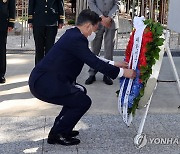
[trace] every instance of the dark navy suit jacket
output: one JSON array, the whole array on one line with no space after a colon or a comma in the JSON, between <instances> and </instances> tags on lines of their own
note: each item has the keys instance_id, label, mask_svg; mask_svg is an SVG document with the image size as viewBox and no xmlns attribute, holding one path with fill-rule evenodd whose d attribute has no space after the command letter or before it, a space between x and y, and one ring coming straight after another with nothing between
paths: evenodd
<instances>
[{"instance_id":1,"label":"dark navy suit jacket","mask_svg":"<svg viewBox=\"0 0 180 154\"><path fill-rule=\"evenodd\" d=\"M4 0L0 0L0 32L3 31L7 31L7 27L14 27L16 8L15 3L16 5L15 0L8 0L5 2L2 1Z\"/></svg>"},{"instance_id":2,"label":"dark navy suit jacket","mask_svg":"<svg viewBox=\"0 0 180 154\"><path fill-rule=\"evenodd\" d=\"M83 67L84 63L113 79L114 79L118 76L120 69L117 67L109 64L101 60L94 55L91 51L88 46L88 42L87 38L83 35L77 27L69 29L62 36L51 49L48 53L35 67L31 73L29 80L30 89L33 95L38 98L44 101L48 101L48 98L61 97L74 93L78 90L73 84L76 80L77 77L80 73Z\"/></svg>"}]
</instances>

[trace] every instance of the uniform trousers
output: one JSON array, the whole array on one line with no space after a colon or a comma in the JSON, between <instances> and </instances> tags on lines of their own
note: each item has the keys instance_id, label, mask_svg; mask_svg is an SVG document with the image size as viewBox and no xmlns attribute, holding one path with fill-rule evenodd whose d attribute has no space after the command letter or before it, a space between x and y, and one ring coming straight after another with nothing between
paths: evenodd
<instances>
[{"instance_id":1,"label":"uniform trousers","mask_svg":"<svg viewBox=\"0 0 180 154\"><path fill-rule=\"evenodd\" d=\"M7 31L0 31L0 77L3 77L5 75L6 71L6 49L7 35Z\"/></svg>"},{"instance_id":2,"label":"uniform trousers","mask_svg":"<svg viewBox=\"0 0 180 154\"><path fill-rule=\"evenodd\" d=\"M33 32L35 44L36 51L35 54L35 64L37 64L48 52L54 44L56 35L57 35L57 30L58 30L57 26L35 26L37 25L33 26Z\"/></svg>"}]
</instances>

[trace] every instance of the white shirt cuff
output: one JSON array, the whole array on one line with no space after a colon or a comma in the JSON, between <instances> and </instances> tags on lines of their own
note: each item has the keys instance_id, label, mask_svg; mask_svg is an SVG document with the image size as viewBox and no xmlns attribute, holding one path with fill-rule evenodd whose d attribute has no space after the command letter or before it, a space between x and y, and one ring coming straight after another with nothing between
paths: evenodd
<instances>
[{"instance_id":1,"label":"white shirt cuff","mask_svg":"<svg viewBox=\"0 0 180 154\"><path fill-rule=\"evenodd\" d=\"M104 59L106 58L95 56L98 58L103 61L108 63L114 66L114 64L115 62L110 60ZM124 74L124 69L122 68L120 68L120 73L119 71L118 77L122 77Z\"/></svg>"},{"instance_id":2,"label":"white shirt cuff","mask_svg":"<svg viewBox=\"0 0 180 154\"><path fill-rule=\"evenodd\" d=\"M124 74L124 69L122 68L120 68L120 73L119 71L118 77L122 77Z\"/></svg>"},{"instance_id":3,"label":"white shirt cuff","mask_svg":"<svg viewBox=\"0 0 180 154\"><path fill-rule=\"evenodd\" d=\"M96 57L105 62L110 63L108 64L114 65L114 61L109 60L102 57L96 56Z\"/></svg>"},{"instance_id":4,"label":"white shirt cuff","mask_svg":"<svg viewBox=\"0 0 180 154\"><path fill-rule=\"evenodd\" d=\"M114 66L114 61L109 61L109 65L110 64Z\"/></svg>"}]
</instances>

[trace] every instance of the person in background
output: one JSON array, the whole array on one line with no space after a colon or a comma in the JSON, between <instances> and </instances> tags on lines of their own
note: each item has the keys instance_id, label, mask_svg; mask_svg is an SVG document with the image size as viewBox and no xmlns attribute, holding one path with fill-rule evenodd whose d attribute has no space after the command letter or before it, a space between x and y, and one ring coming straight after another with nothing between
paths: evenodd
<instances>
[{"instance_id":1,"label":"person in background","mask_svg":"<svg viewBox=\"0 0 180 154\"><path fill-rule=\"evenodd\" d=\"M97 55L99 55L101 48L102 42L104 36L104 58L111 60L113 59L113 55L115 39L115 35L118 27L119 27L118 19L118 15L120 3L120 0L88 0L88 4L90 9L98 14L101 19L102 19L101 24L100 24L96 33L96 37L92 43L91 42L92 52L95 53ZM91 68L89 70L89 77L85 82L86 85L92 84L96 80L95 76L97 72L98 71ZM103 80L107 85L111 85L114 83L113 82L110 78L105 75L103 76Z\"/></svg>"},{"instance_id":2,"label":"person in background","mask_svg":"<svg viewBox=\"0 0 180 154\"><path fill-rule=\"evenodd\" d=\"M76 13L76 0L70 0L71 5L71 9L72 13Z\"/></svg>"},{"instance_id":3,"label":"person in background","mask_svg":"<svg viewBox=\"0 0 180 154\"><path fill-rule=\"evenodd\" d=\"M63 26L64 20L65 19L64 12L64 1L62 0L29 0L28 17L29 28L33 28L33 33L35 44L35 64L37 64L48 52L54 44L57 33L58 27L60 30Z\"/></svg>"},{"instance_id":4,"label":"person in background","mask_svg":"<svg viewBox=\"0 0 180 154\"><path fill-rule=\"evenodd\" d=\"M93 53L91 51L88 46L88 40L94 40L94 33L97 29L99 23L101 18L94 12L87 9L82 11L79 15L77 19L76 27L66 30L66 31L50 50L46 56L38 63L32 71L29 78L29 85L31 93L37 98L43 101L54 104L63 106L61 111L59 115L55 118L54 124L49 133L47 141L50 144L59 144L68 146L71 145L75 145L80 143L79 139L75 138L80 132L73 130L73 129L82 116L87 112L91 105L91 101L90 97L86 94L86 88L81 85L76 83L76 80L81 71L83 67L84 63L97 70L104 74L110 78L114 79L123 76L129 78L134 78L136 75L134 70L125 68L129 65L125 62L117 62L111 61L104 59L100 59Z\"/></svg>"},{"instance_id":5,"label":"person in background","mask_svg":"<svg viewBox=\"0 0 180 154\"><path fill-rule=\"evenodd\" d=\"M7 36L7 32L13 31L12 30L14 26L15 18L15 0L0 0L0 83L5 83L6 81L5 77L6 69L6 48Z\"/></svg>"}]
</instances>

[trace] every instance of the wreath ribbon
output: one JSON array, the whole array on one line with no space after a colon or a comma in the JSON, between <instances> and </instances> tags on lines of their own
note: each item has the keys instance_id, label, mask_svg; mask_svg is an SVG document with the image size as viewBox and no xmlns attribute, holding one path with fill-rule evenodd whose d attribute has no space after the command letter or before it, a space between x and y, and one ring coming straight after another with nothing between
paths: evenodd
<instances>
[{"instance_id":1,"label":"wreath ribbon","mask_svg":"<svg viewBox=\"0 0 180 154\"><path fill-rule=\"evenodd\" d=\"M123 121L129 126L132 121L132 114L128 115L128 103L129 97L133 82L133 79L129 79L125 78L125 80L124 80L120 90L118 102L119 112L122 113L123 117ZM136 70L140 53L141 46L143 33L146 26L144 24L142 27L142 25L139 27L135 27L137 28L134 37L134 42L133 47L130 58L129 64L129 68ZM123 93L124 89L125 90L124 101L123 103L121 100ZM127 86L126 90L124 86L125 85L126 80L128 80ZM135 20L136 22L136 19Z\"/></svg>"}]
</instances>

